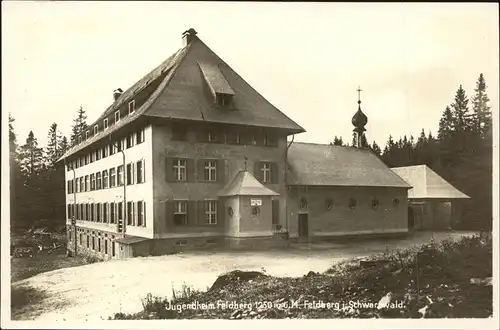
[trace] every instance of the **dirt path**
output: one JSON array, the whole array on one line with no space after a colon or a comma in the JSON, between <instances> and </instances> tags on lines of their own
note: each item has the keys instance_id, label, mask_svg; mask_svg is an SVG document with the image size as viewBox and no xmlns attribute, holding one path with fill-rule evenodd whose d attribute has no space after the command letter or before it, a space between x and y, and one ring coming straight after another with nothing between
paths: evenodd
<instances>
[{"instance_id":1,"label":"dirt path","mask_svg":"<svg viewBox=\"0 0 500 330\"><path fill-rule=\"evenodd\" d=\"M269 274L275 276L301 276L310 271L323 272L335 262L354 256L363 256L383 251L387 248L403 248L429 241L429 234L404 240L376 241L340 244L325 243L308 245L302 244L286 251L252 252L200 252L154 257L125 259L61 269L45 273L14 283L14 287L30 287L44 292L44 298L34 306L31 305L16 313L16 319L44 321L83 320L93 321L105 319L117 312L132 313L142 309L141 300L149 293L159 296L172 296L172 289L180 290L184 283L194 288L203 290L210 286L220 274L234 269L247 270L264 270ZM436 240L464 235L464 233L434 235Z\"/></svg>"}]
</instances>

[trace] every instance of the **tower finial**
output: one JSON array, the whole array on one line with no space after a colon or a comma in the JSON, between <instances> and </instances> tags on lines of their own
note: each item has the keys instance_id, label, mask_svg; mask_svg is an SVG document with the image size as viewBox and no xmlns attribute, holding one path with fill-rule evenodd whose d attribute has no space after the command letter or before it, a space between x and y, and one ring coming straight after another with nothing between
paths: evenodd
<instances>
[{"instance_id":1,"label":"tower finial","mask_svg":"<svg viewBox=\"0 0 500 330\"><path fill-rule=\"evenodd\" d=\"M360 94L362 91L360 88L359 84L358 86L358 90L357 88L358 96L358 104L361 104L360 95Z\"/></svg>"},{"instance_id":2,"label":"tower finial","mask_svg":"<svg viewBox=\"0 0 500 330\"><path fill-rule=\"evenodd\" d=\"M246 157L244 157L244 170L247 171L247 162L248 158Z\"/></svg>"}]
</instances>

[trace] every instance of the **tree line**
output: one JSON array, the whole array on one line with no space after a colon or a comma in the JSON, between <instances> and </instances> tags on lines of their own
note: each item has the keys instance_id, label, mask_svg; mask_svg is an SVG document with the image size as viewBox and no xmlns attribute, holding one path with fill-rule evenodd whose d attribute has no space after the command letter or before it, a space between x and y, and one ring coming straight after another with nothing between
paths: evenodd
<instances>
[{"instance_id":1,"label":"tree line","mask_svg":"<svg viewBox=\"0 0 500 330\"><path fill-rule=\"evenodd\" d=\"M9 143L10 183L10 201L11 225L14 229L30 227L38 220L44 220L54 224L64 224L65 212L65 186L64 163L58 161L70 147L76 144L79 135L84 133L88 129L86 113L82 106L78 110L72 129L69 141L67 137L62 134L57 123L51 124L48 131L47 145L43 147L39 145L38 140L32 130L28 134L23 145L19 145L17 135L14 128L15 118L9 113Z\"/></svg>"},{"instance_id":2,"label":"tree line","mask_svg":"<svg viewBox=\"0 0 500 330\"><path fill-rule=\"evenodd\" d=\"M417 165L425 164L431 168L458 189L472 198L463 202L464 206L461 227L471 229L484 229L488 230L492 228L492 149L493 145L491 109L486 91L487 87L484 75L480 74L475 87L472 99L468 98L466 93L461 84L457 90L452 103L444 108L439 122L437 137L429 129L428 133L422 128L420 135L416 139L412 136L404 136L396 140L390 135L383 150L374 141L371 145L366 142L366 137L362 135L362 144L376 154L390 167ZM348 145L339 137L335 136L332 145ZM351 146L355 146L354 137Z\"/></svg>"}]
</instances>

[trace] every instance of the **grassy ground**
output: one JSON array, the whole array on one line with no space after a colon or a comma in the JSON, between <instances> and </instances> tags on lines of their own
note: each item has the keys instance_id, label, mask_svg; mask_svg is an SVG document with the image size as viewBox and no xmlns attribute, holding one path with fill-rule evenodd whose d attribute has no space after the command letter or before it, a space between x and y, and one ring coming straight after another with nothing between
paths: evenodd
<instances>
[{"instance_id":1,"label":"grassy ground","mask_svg":"<svg viewBox=\"0 0 500 330\"><path fill-rule=\"evenodd\" d=\"M419 246L415 248L383 253L368 258L374 263L370 266L362 265L359 259L352 259L336 264L326 272L322 274L312 272L302 277L275 277L262 273L231 272L219 278L213 287L205 291L198 291L185 287L170 300L149 295L143 301L143 311L133 314L116 313L113 319L138 319L245 318L413 318L474 317L484 318L492 316L492 286L470 283L473 278L484 279L492 276L492 246L491 235L477 235L472 237L465 237L458 241L451 240ZM232 306L223 302L232 302L246 306ZM378 306L385 301L386 307Z\"/></svg>"}]
</instances>

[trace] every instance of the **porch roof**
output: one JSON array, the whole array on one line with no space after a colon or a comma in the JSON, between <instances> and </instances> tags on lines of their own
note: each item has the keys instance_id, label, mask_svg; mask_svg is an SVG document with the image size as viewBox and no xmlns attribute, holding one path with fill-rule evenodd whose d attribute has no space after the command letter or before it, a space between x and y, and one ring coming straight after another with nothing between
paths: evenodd
<instances>
[{"instance_id":1,"label":"porch roof","mask_svg":"<svg viewBox=\"0 0 500 330\"><path fill-rule=\"evenodd\" d=\"M279 196L279 194L261 184L252 174L247 171L242 170L237 173L233 179L230 183L220 191L218 195L222 197L229 196Z\"/></svg>"}]
</instances>

